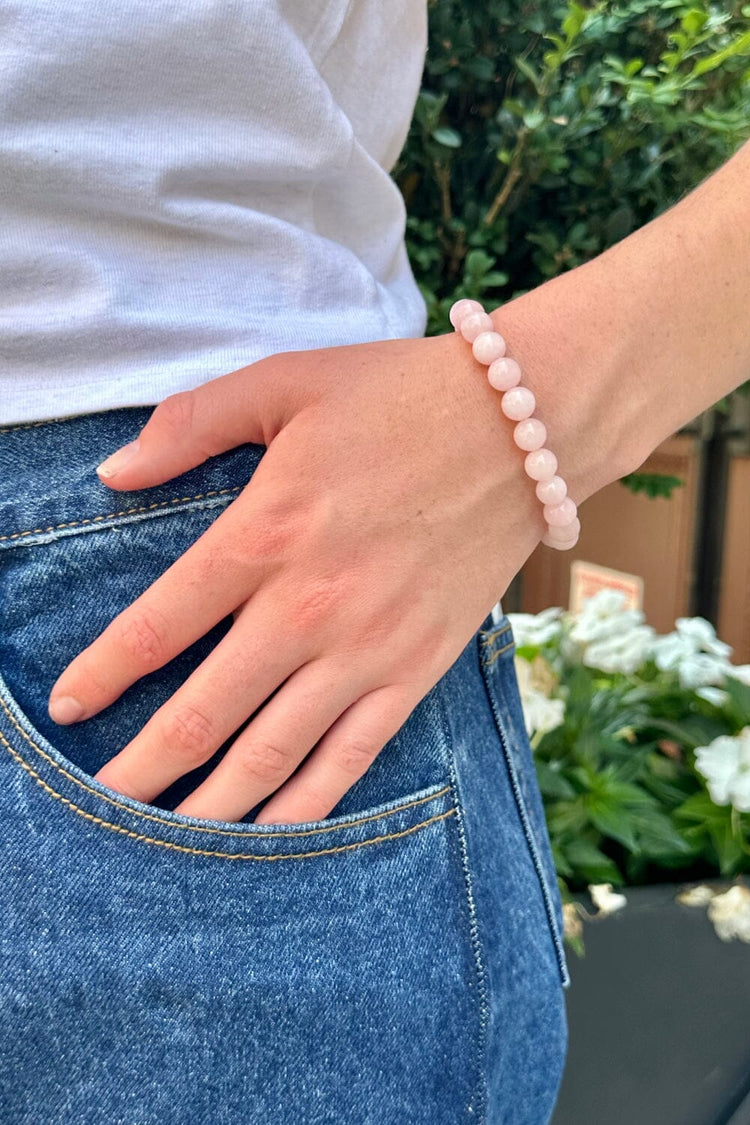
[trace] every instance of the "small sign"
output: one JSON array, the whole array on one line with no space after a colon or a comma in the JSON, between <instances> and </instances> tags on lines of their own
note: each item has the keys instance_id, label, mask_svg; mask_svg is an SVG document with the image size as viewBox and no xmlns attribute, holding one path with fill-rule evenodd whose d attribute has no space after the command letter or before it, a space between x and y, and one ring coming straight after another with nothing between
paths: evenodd
<instances>
[{"instance_id":1,"label":"small sign","mask_svg":"<svg viewBox=\"0 0 750 1125\"><path fill-rule=\"evenodd\" d=\"M576 613L580 611L585 601L602 589L614 589L623 593L625 600L623 609L642 609L644 583L640 576L633 575L581 560L574 560L571 565L571 576L569 606L571 612Z\"/></svg>"}]
</instances>

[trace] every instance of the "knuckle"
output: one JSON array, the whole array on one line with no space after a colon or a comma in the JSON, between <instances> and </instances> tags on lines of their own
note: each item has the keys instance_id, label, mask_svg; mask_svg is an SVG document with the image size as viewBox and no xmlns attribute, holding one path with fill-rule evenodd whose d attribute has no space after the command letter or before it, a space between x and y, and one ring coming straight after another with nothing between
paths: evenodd
<instances>
[{"instance_id":1,"label":"knuckle","mask_svg":"<svg viewBox=\"0 0 750 1125\"><path fill-rule=\"evenodd\" d=\"M195 394L191 391L181 391L168 396L157 405L149 422L173 435L182 436L192 428L195 409Z\"/></svg>"},{"instance_id":2,"label":"knuckle","mask_svg":"<svg viewBox=\"0 0 750 1125\"><path fill-rule=\"evenodd\" d=\"M276 784L285 778L291 770L292 765L290 752L274 743L263 740L254 742L239 754L237 763L245 777L253 784L258 783L263 785Z\"/></svg>"},{"instance_id":3,"label":"knuckle","mask_svg":"<svg viewBox=\"0 0 750 1125\"><path fill-rule=\"evenodd\" d=\"M215 737L216 729L214 720L205 711L193 704L184 703L174 708L165 720L164 731L166 745L177 752L181 761L187 759L197 765L202 763L212 754L215 747Z\"/></svg>"},{"instance_id":4,"label":"knuckle","mask_svg":"<svg viewBox=\"0 0 750 1125\"><path fill-rule=\"evenodd\" d=\"M369 767L377 755L378 749L371 740L362 737L349 739L339 747L337 752L338 762L345 772L355 778L359 778Z\"/></svg>"},{"instance_id":5,"label":"knuckle","mask_svg":"<svg viewBox=\"0 0 750 1125\"><path fill-rule=\"evenodd\" d=\"M288 558L290 550L298 537L297 528L288 516L272 520L264 518L255 521L243 534L240 550L241 556L254 562L261 561L265 564L281 564Z\"/></svg>"},{"instance_id":6,"label":"knuckle","mask_svg":"<svg viewBox=\"0 0 750 1125\"><path fill-rule=\"evenodd\" d=\"M160 667L168 658L165 640L156 623L148 613L137 609L124 615L119 624L119 641L126 654L140 666L150 669Z\"/></svg>"}]
</instances>

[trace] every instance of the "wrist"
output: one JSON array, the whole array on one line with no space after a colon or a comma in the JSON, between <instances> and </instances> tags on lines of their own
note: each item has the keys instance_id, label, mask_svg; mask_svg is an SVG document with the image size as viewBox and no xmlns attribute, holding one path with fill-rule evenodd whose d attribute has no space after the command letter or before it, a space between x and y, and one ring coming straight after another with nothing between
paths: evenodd
<instances>
[{"instance_id":1,"label":"wrist","mask_svg":"<svg viewBox=\"0 0 750 1125\"><path fill-rule=\"evenodd\" d=\"M523 382L536 396L539 417L547 427L549 446L555 454L572 499L579 504L601 488L638 467L650 452L640 424L638 405L628 394L622 375L628 356L627 336L616 312L612 309L594 261L550 281L490 313L494 325L506 340L507 354L517 360L523 372Z\"/></svg>"}]
</instances>

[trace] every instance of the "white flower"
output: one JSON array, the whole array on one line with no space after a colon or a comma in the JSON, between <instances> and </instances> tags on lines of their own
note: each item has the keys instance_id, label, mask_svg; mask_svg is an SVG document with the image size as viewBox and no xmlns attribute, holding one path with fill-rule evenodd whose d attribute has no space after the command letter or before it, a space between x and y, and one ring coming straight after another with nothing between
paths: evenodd
<instances>
[{"instance_id":1,"label":"white flower","mask_svg":"<svg viewBox=\"0 0 750 1125\"><path fill-rule=\"evenodd\" d=\"M551 698L539 688L539 672L532 663L523 658L515 657L514 662L527 732L530 739L535 733L543 734L562 724L564 720L564 700Z\"/></svg>"},{"instance_id":2,"label":"white flower","mask_svg":"<svg viewBox=\"0 0 750 1125\"><path fill-rule=\"evenodd\" d=\"M689 906L706 906L712 899L716 893L714 889L704 884L700 884L689 888L677 895L677 900L683 904Z\"/></svg>"},{"instance_id":3,"label":"white flower","mask_svg":"<svg viewBox=\"0 0 750 1125\"><path fill-rule=\"evenodd\" d=\"M611 637L642 623L645 617L640 610L629 610L625 608L626 600L625 595L620 591L604 588L586 600L580 612L575 616L569 635L574 642L586 643Z\"/></svg>"},{"instance_id":4,"label":"white flower","mask_svg":"<svg viewBox=\"0 0 750 1125\"><path fill-rule=\"evenodd\" d=\"M729 941L735 938L750 943L750 890L738 883L725 892L714 896L708 906L708 914L719 937L724 941Z\"/></svg>"},{"instance_id":5,"label":"white flower","mask_svg":"<svg viewBox=\"0 0 750 1125\"><path fill-rule=\"evenodd\" d=\"M696 688L696 694L710 703L717 707L721 707L725 704L729 697L727 692L715 686L704 686Z\"/></svg>"},{"instance_id":6,"label":"white flower","mask_svg":"<svg viewBox=\"0 0 750 1125\"><path fill-rule=\"evenodd\" d=\"M535 615L531 614L511 613L507 614L508 619L511 623L514 639L518 646L529 645L541 645L558 636L562 627L560 619L562 612L562 607L551 607Z\"/></svg>"},{"instance_id":7,"label":"white flower","mask_svg":"<svg viewBox=\"0 0 750 1125\"><path fill-rule=\"evenodd\" d=\"M695 652L693 646L675 632L666 635L657 637L654 643L653 650L654 659L659 669L663 671L679 668L680 661Z\"/></svg>"},{"instance_id":8,"label":"white flower","mask_svg":"<svg viewBox=\"0 0 750 1125\"><path fill-rule=\"evenodd\" d=\"M710 795L715 804L724 806L731 804L740 811L750 812L750 726L743 729L737 736L719 736L706 746L698 747L695 752L695 767L705 778Z\"/></svg>"},{"instance_id":9,"label":"white flower","mask_svg":"<svg viewBox=\"0 0 750 1125\"><path fill-rule=\"evenodd\" d=\"M650 653L655 633L651 626L637 625L631 628L588 644L582 658L585 665L610 673L621 672L625 674L632 674L643 665Z\"/></svg>"},{"instance_id":10,"label":"white flower","mask_svg":"<svg viewBox=\"0 0 750 1125\"><path fill-rule=\"evenodd\" d=\"M732 652L732 647L717 639L713 624L701 617L694 617L690 618L678 618L675 623L676 630L679 635L694 644L696 651L701 651L728 658Z\"/></svg>"},{"instance_id":11,"label":"white flower","mask_svg":"<svg viewBox=\"0 0 750 1125\"><path fill-rule=\"evenodd\" d=\"M720 686L731 669L728 658L732 651L731 647L717 639L713 626L701 617L676 619L676 631L654 640L653 658L661 671L676 670L682 687L688 689L709 686Z\"/></svg>"},{"instance_id":12,"label":"white flower","mask_svg":"<svg viewBox=\"0 0 750 1125\"><path fill-rule=\"evenodd\" d=\"M750 664L746 664L744 665L730 665L726 672L726 675L737 680L750 687Z\"/></svg>"},{"instance_id":13,"label":"white flower","mask_svg":"<svg viewBox=\"0 0 750 1125\"><path fill-rule=\"evenodd\" d=\"M531 737L536 733L542 734L561 725L564 720L564 701L559 699L550 699L538 691L533 690L522 696L522 703L527 734Z\"/></svg>"},{"instance_id":14,"label":"white flower","mask_svg":"<svg viewBox=\"0 0 750 1125\"><path fill-rule=\"evenodd\" d=\"M612 883L604 883L606 884L590 885L588 887L590 895L600 914L604 915L613 913L623 908L627 904L627 899L625 895L613 892Z\"/></svg>"},{"instance_id":15,"label":"white flower","mask_svg":"<svg viewBox=\"0 0 750 1125\"><path fill-rule=\"evenodd\" d=\"M721 659L706 653L697 653L686 656L680 663L678 667L678 673L681 686L687 690L710 685L718 686L724 683L726 672L726 663Z\"/></svg>"}]
</instances>

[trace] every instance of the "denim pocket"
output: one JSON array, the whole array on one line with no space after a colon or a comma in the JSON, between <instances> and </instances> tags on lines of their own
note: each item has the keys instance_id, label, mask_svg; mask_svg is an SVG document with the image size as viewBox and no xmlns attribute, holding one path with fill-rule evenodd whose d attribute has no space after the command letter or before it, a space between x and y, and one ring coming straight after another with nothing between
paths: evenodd
<instances>
[{"instance_id":1,"label":"denim pocket","mask_svg":"<svg viewBox=\"0 0 750 1125\"><path fill-rule=\"evenodd\" d=\"M82 723L58 728L47 715L48 692L63 668L195 542L244 487L260 459L262 447L247 447L244 456L237 451L217 458L158 489L112 497L112 493L82 491L77 474L60 477L57 490L46 497L44 512L20 526L3 521L0 538L0 743L30 779L95 825L117 831L121 837L163 843L180 850L233 858L296 858L325 854L402 837L452 815L449 756L434 690L422 700L404 725L326 819L285 827L252 825L253 809L238 823L186 817L171 810L208 775L232 743L230 738L206 763L175 781L152 806L126 797L94 780L93 775L133 737L188 677L232 626L228 617L165 666L137 681L104 711Z\"/></svg>"},{"instance_id":2,"label":"denim pocket","mask_svg":"<svg viewBox=\"0 0 750 1125\"><path fill-rule=\"evenodd\" d=\"M504 614L501 620L494 628L480 631L477 636L480 666L491 706L521 823L538 879L563 985L568 988L570 980L563 944L563 922L562 905L547 826L531 748L525 727L518 683L513 662L515 643L510 622Z\"/></svg>"}]
</instances>

